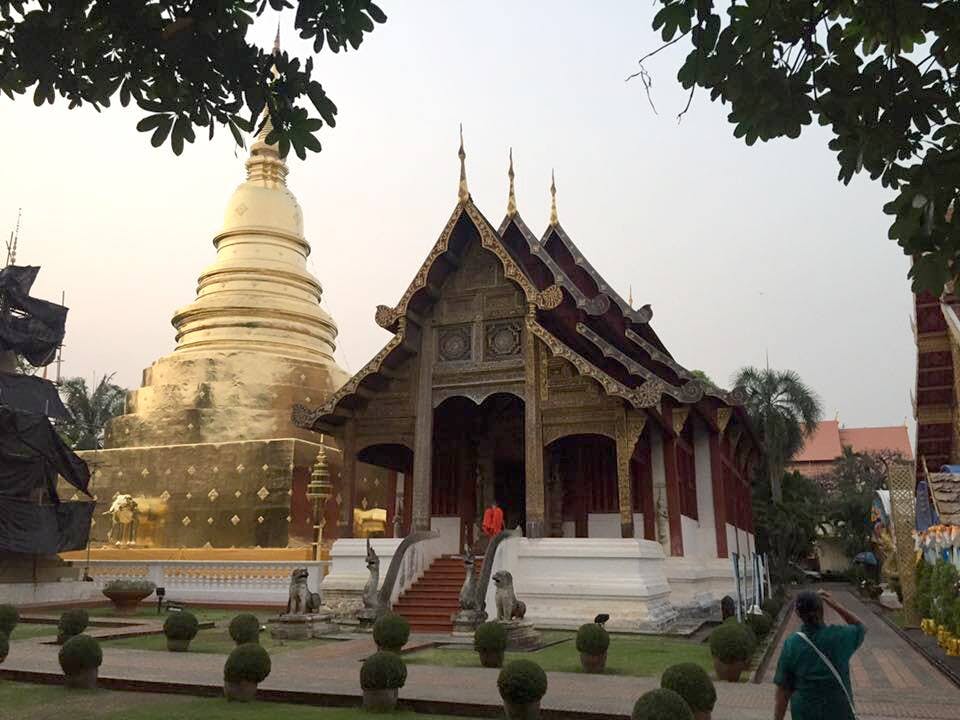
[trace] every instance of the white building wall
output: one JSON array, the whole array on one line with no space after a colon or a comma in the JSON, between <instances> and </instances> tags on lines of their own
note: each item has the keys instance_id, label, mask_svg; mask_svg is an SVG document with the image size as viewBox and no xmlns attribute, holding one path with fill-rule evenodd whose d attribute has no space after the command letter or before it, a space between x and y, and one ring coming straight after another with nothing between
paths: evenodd
<instances>
[{"instance_id":1,"label":"white building wall","mask_svg":"<svg viewBox=\"0 0 960 720\"><path fill-rule=\"evenodd\" d=\"M713 488L712 467L709 442L709 428L697 418L694 430L694 447L697 490L697 506L699 518L699 538L693 552L695 556L710 559L717 558L716 527ZM687 548L685 539L685 555L691 555Z\"/></svg>"}]
</instances>

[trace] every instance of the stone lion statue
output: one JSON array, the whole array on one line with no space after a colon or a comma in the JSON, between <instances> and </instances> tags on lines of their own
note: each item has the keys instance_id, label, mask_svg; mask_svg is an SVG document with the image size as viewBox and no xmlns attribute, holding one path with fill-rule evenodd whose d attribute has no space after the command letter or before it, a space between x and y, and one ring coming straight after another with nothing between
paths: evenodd
<instances>
[{"instance_id":1,"label":"stone lion statue","mask_svg":"<svg viewBox=\"0 0 960 720\"><path fill-rule=\"evenodd\" d=\"M499 622L509 622L515 619L522 620L526 612L526 605L516 597L512 574L506 571L497 571L492 578L496 586L495 597L497 612L497 618Z\"/></svg>"},{"instance_id":2,"label":"stone lion statue","mask_svg":"<svg viewBox=\"0 0 960 720\"><path fill-rule=\"evenodd\" d=\"M318 612L321 606L321 599L319 594L308 590L308 568L297 568L292 571L286 613L293 615L313 614Z\"/></svg>"},{"instance_id":3,"label":"stone lion statue","mask_svg":"<svg viewBox=\"0 0 960 720\"><path fill-rule=\"evenodd\" d=\"M103 515L110 515L113 523L107 534L107 543L113 541L116 545L127 544L125 545L135 544L136 540L137 527L139 523L139 507L132 495L118 493L114 496L111 506Z\"/></svg>"}]
</instances>

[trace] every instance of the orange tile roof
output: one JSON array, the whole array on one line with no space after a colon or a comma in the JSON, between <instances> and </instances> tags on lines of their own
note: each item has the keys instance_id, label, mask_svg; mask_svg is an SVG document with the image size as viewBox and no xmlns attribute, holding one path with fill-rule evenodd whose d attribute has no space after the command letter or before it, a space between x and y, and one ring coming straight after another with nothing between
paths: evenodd
<instances>
[{"instance_id":1,"label":"orange tile roof","mask_svg":"<svg viewBox=\"0 0 960 720\"><path fill-rule=\"evenodd\" d=\"M799 453L793 458L793 462L817 462L832 461L842 455L842 448L839 431L839 421L820 421L813 435L808 439Z\"/></svg>"},{"instance_id":2,"label":"orange tile roof","mask_svg":"<svg viewBox=\"0 0 960 720\"><path fill-rule=\"evenodd\" d=\"M793 463L806 463L827 462L840 458L843 446L850 446L854 452L876 452L885 450L899 452L905 459L913 460L913 453L906 426L859 428L842 428L837 420L820 422L815 432L807 441L803 448L793 459Z\"/></svg>"}]
</instances>

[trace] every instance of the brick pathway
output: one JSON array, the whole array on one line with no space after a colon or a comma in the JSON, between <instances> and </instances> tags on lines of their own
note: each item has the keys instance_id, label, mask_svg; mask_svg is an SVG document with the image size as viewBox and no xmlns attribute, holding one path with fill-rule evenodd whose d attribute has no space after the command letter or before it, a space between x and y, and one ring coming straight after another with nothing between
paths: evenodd
<instances>
[{"instance_id":1,"label":"brick pathway","mask_svg":"<svg viewBox=\"0 0 960 720\"><path fill-rule=\"evenodd\" d=\"M894 718L924 718L932 720L956 720L960 703L960 692L946 681L884 624L858 602L844 595L840 601L847 602L869 623L869 634L854 681L863 720L886 720ZM362 638L298 649L273 656L271 676L260 686L270 698L322 704L359 704L359 662L375 649L370 638ZM108 685L121 680L130 689L157 689L204 694L220 694L224 656L198 653L179 654L173 658L165 653L111 647L105 654L100 673ZM499 706L495 670L411 665L406 685L399 696L419 710L449 711L455 706L465 714L489 715L492 707ZM549 689L543 703L544 709L589 714L594 718L629 716L634 701L644 692L658 685L657 679L571 673L549 673ZM768 720L772 715L774 687L768 682L760 684L719 684L714 720ZM13 642L9 656L0 668L0 674L27 679L60 676L56 646L44 643L46 637Z\"/></svg>"}]
</instances>

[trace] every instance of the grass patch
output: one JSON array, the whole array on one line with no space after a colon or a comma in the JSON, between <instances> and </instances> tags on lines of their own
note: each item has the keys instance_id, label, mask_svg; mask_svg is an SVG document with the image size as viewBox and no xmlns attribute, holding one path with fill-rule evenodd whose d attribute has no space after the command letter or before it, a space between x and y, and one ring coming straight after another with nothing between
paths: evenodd
<instances>
[{"instance_id":1,"label":"grass patch","mask_svg":"<svg viewBox=\"0 0 960 720\"><path fill-rule=\"evenodd\" d=\"M190 644L189 652L228 655L236 646L228 631L228 620L223 620L217 627L200 631ZM101 641L104 647L157 651L167 652L166 637L162 634L141 636ZM260 633L259 643L271 654L288 650L304 648L327 642L336 642L331 640L274 640L266 630Z\"/></svg>"},{"instance_id":2,"label":"grass patch","mask_svg":"<svg viewBox=\"0 0 960 720\"><path fill-rule=\"evenodd\" d=\"M106 690L84 691L69 691L61 687L0 681L0 720L17 720L28 717L32 720L61 720L65 717L75 720L216 720L271 720L276 717L285 720L349 720L353 718L373 717L358 708L329 708L268 702L228 703L224 698L200 698L148 693L124 692ZM423 715L403 712L391 715L391 720L455 720L447 716Z\"/></svg>"},{"instance_id":3,"label":"grass patch","mask_svg":"<svg viewBox=\"0 0 960 720\"><path fill-rule=\"evenodd\" d=\"M10 637L12 641L24 640L36 637L56 636L58 631L56 624L25 623L21 622L14 629Z\"/></svg>"},{"instance_id":4,"label":"grass patch","mask_svg":"<svg viewBox=\"0 0 960 720\"><path fill-rule=\"evenodd\" d=\"M656 676L672 665L684 662L696 663L712 674L713 665L708 646L702 643L680 639L649 636L612 635L607 662L607 673L631 676ZM582 672L579 656L575 646L573 633L543 633L546 641L568 640L534 652L516 653L507 653L505 661L523 658L532 660L549 672ZM478 656L472 649L448 649L434 648L404 655L404 660L411 664L423 664L453 667L480 667Z\"/></svg>"}]
</instances>

